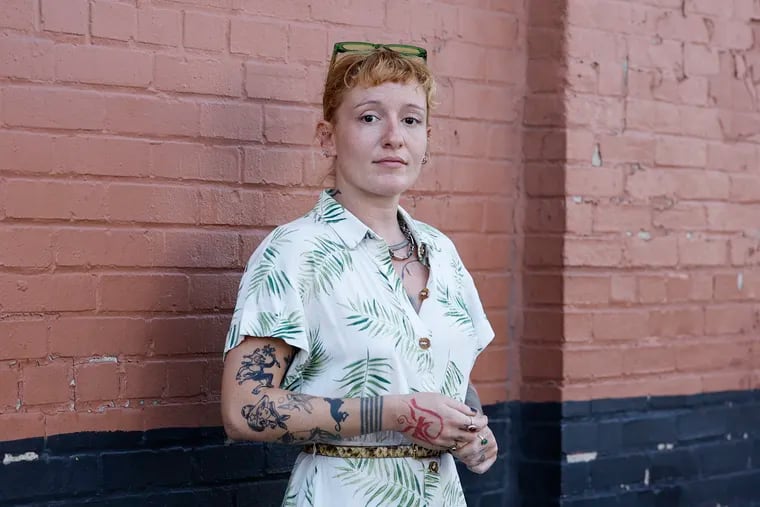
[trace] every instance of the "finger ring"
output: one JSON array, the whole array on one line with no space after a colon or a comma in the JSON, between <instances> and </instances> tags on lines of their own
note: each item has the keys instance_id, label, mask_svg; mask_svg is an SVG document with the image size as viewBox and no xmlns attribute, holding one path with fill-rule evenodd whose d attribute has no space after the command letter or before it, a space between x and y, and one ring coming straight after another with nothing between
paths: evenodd
<instances>
[{"instance_id":1,"label":"finger ring","mask_svg":"<svg viewBox=\"0 0 760 507\"><path fill-rule=\"evenodd\" d=\"M471 415L470 418L469 424L466 428L467 431L471 433L472 433L476 432L478 428L474 425L473 418Z\"/></svg>"},{"instance_id":2,"label":"finger ring","mask_svg":"<svg viewBox=\"0 0 760 507\"><path fill-rule=\"evenodd\" d=\"M488 439L483 436L479 434L478 433L478 438L480 439L480 443L483 447L484 446L488 444Z\"/></svg>"},{"instance_id":3,"label":"finger ring","mask_svg":"<svg viewBox=\"0 0 760 507\"><path fill-rule=\"evenodd\" d=\"M456 442L454 445L449 448L449 451L455 452L454 451L458 450L458 445Z\"/></svg>"}]
</instances>

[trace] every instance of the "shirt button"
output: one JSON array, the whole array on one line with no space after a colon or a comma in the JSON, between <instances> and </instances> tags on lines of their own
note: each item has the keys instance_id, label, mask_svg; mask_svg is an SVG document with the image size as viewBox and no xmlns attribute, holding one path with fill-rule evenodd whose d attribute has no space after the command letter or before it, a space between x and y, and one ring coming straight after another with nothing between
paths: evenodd
<instances>
[{"instance_id":1,"label":"shirt button","mask_svg":"<svg viewBox=\"0 0 760 507\"><path fill-rule=\"evenodd\" d=\"M437 461L431 461L429 464L429 472L436 474L439 472L439 465Z\"/></svg>"},{"instance_id":2,"label":"shirt button","mask_svg":"<svg viewBox=\"0 0 760 507\"><path fill-rule=\"evenodd\" d=\"M420 337L418 341L419 345L421 349L426 350L430 348L431 344L430 339L426 337Z\"/></svg>"}]
</instances>

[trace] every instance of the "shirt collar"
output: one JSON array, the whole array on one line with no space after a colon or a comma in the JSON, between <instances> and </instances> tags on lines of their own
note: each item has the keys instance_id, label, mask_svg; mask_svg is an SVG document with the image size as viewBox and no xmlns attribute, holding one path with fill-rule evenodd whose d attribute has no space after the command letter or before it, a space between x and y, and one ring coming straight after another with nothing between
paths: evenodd
<instances>
[{"instance_id":1,"label":"shirt collar","mask_svg":"<svg viewBox=\"0 0 760 507\"><path fill-rule=\"evenodd\" d=\"M334 230L346 247L353 249L365 238L380 238L370 228L334 199L335 189L329 189L321 192L317 203L311 213L317 221L324 223ZM433 237L413 219L406 210L399 206L399 212L409 228L413 236L419 245L423 246L428 252L434 244Z\"/></svg>"}]
</instances>

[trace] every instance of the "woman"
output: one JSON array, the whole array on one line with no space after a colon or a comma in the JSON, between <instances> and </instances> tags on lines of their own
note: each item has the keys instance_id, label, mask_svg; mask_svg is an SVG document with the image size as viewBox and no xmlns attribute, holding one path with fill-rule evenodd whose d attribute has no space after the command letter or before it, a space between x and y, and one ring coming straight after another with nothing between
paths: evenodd
<instances>
[{"instance_id":1,"label":"woman","mask_svg":"<svg viewBox=\"0 0 760 507\"><path fill-rule=\"evenodd\" d=\"M274 230L254 252L244 274L225 349L222 398L224 427L232 439L278 442L305 446L296 461L283 505L307 506L465 506L465 502L454 461L455 456L477 473L484 473L496 460L497 446L475 394L467 399L469 373L478 354L494 336L472 281L449 239L434 228L412 219L399 205L400 195L413 185L428 158L429 114L435 85L426 63L426 50L410 46L363 43L337 43L329 69L323 99L323 119L316 127L324 155L333 159L336 188L323 192L310 214Z\"/></svg>"}]
</instances>

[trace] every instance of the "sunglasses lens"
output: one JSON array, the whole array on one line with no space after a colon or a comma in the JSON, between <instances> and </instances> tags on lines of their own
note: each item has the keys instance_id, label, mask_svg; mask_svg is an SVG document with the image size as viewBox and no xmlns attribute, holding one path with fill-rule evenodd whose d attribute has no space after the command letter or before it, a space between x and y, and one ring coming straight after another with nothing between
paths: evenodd
<instances>
[{"instance_id":1,"label":"sunglasses lens","mask_svg":"<svg viewBox=\"0 0 760 507\"><path fill-rule=\"evenodd\" d=\"M420 50L418 48L406 46L398 45L387 45L386 47L396 52L401 53L407 55L411 55L416 56L420 54Z\"/></svg>"},{"instance_id":2,"label":"sunglasses lens","mask_svg":"<svg viewBox=\"0 0 760 507\"><path fill-rule=\"evenodd\" d=\"M342 48L346 51L368 51L373 50L375 46L370 43L354 42L348 42L346 43L342 43Z\"/></svg>"}]
</instances>

